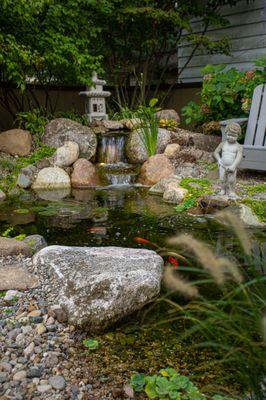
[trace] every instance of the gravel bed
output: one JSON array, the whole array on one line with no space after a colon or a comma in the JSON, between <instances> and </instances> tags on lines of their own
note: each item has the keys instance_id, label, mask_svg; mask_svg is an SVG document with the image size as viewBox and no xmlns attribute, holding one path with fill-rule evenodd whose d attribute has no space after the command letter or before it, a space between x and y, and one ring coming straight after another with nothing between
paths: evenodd
<instances>
[{"instance_id":1,"label":"gravel bed","mask_svg":"<svg viewBox=\"0 0 266 400\"><path fill-rule=\"evenodd\" d=\"M104 400L129 398L122 395L114 397L112 383L96 380L89 373L89 368L83 363L84 373L80 367L80 363L76 354L78 345L80 350L80 345L85 333L76 332L74 327L65 323L60 323L52 312L50 306L56 303L56 299L52 297L49 288L49 277L46 271L34 271L31 258L27 258L19 256L0 258L0 267L11 264L26 268L30 272L35 274L41 283L38 287L24 292L14 291L9 300L5 300L6 294L1 292L0 303L0 400L10 399L19 400L63 399Z\"/></svg>"}]
</instances>

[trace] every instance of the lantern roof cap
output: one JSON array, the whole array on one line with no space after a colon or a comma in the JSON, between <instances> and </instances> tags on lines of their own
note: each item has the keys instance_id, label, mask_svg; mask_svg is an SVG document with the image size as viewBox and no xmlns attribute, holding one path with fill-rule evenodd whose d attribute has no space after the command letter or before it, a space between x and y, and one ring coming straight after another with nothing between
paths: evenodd
<instances>
[{"instance_id":1,"label":"lantern roof cap","mask_svg":"<svg viewBox=\"0 0 266 400\"><path fill-rule=\"evenodd\" d=\"M111 94L111 92L107 91L87 90L89 91L83 91L79 92L79 95L89 97L109 97Z\"/></svg>"}]
</instances>

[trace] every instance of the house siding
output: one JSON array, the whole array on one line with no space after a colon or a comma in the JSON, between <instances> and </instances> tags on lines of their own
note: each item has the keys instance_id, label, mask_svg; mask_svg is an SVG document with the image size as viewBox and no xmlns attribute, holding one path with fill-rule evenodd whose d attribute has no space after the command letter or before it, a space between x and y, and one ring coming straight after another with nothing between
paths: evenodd
<instances>
[{"instance_id":1,"label":"house siding","mask_svg":"<svg viewBox=\"0 0 266 400\"><path fill-rule=\"evenodd\" d=\"M266 0L258 0L247 2L246 0L242 0L238 5L232 8L226 7L223 8L221 14L229 21L229 25L220 28L210 27L207 32L208 36L214 41L225 37L231 38L231 52L229 56L221 54L210 55L202 50L197 51L179 77L179 83L187 83L200 82L202 78L201 68L208 64L226 64L228 68L233 67L243 70L249 70L254 64L254 60L259 57L266 55ZM182 45L178 49L178 66L179 72L186 63L191 53L192 47L186 41L186 32L184 32ZM194 33L200 33L201 29L201 21L195 19L192 23Z\"/></svg>"}]
</instances>

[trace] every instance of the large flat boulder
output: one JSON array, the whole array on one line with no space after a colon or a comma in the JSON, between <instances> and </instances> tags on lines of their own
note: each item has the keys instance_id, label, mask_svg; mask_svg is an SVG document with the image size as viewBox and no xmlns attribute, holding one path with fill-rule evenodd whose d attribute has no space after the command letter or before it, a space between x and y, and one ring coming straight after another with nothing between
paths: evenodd
<instances>
[{"instance_id":1,"label":"large flat boulder","mask_svg":"<svg viewBox=\"0 0 266 400\"><path fill-rule=\"evenodd\" d=\"M12 129L7 131L0 133L0 151L14 156L16 155L21 156L25 156L29 155L31 151L32 141L32 137L29 131L21 129Z\"/></svg>"},{"instance_id":2,"label":"large flat boulder","mask_svg":"<svg viewBox=\"0 0 266 400\"><path fill-rule=\"evenodd\" d=\"M133 164L142 164L148 159L148 155L145 147L141 137L141 130L137 129L129 134L126 143L126 156L129 162ZM171 132L165 129L159 128L158 131L158 135L157 148L156 153L163 153L166 147L171 141Z\"/></svg>"},{"instance_id":3,"label":"large flat boulder","mask_svg":"<svg viewBox=\"0 0 266 400\"><path fill-rule=\"evenodd\" d=\"M162 275L163 259L153 251L142 249L134 249L114 247L82 247L48 246L36 254L33 259L34 266L39 273L49 274L51 278L51 292L58 297L58 302L67 313L69 322L93 332L103 330L107 327L123 317L141 308L147 303L151 301L159 294Z\"/></svg>"},{"instance_id":4,"label":"large flat boulder","mask_svg":"<svg viewBox=\"0 0 266 400\"><path fill-rule=\"evenodd\" d=\"M30 257L32 255L32 251L29 245L21 241L19 241L15 239L3 237L0 237L0 257L7 256L19 255L19 254Z\"/></svg>"},{"instance_id":5,"label":"large flat boulder","mask_svg":"<svg viewBox=\"0 0 266 400\"><path fill-rule=\"evenodd\" d=\"M53 147L58 148L64 145L67 141L71 141L76 143L79 145L80 157L83 157L89 160L95 155L97 146L97 138L95 134L91 128L87 126L82 125L75 121L69 119L63 118L57 118L48 123L45 127L45 131L42 139L43 143L49 146Z\"/></svg>"}]
</instances>

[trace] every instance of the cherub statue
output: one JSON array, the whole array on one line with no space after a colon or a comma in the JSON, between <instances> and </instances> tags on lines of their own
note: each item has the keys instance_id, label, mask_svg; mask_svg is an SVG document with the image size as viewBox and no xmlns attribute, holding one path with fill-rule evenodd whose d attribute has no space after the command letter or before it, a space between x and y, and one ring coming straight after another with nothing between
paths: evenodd
<instances>
[{"instance_id":1,"label":"cherub statue","mask_svg":"<svg viewBox=\"0 0 266 400\"><path fill-rule=\"evenodd\" d=\"M231 198L237 198L235 191L237 168L242 158L243 154L243 150L241 145L236 141L241 133L241 128L239 124L234 122L230 122L225 129L226 136L226 140L220 143L216 149L214 153L214 158L218 161L219 169L219 175L222 186L221 195L227 195Z\"/></svg>"}]
</instances>

